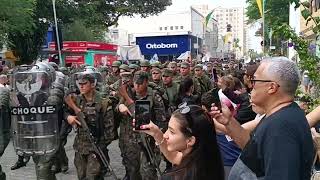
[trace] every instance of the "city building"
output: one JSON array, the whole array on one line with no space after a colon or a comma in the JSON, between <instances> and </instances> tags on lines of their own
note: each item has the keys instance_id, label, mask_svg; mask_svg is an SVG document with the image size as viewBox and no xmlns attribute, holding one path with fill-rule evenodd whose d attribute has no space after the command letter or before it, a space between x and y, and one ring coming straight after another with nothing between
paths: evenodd
<instances>
[{"instance_id":1,"label":"city building","mask_svg":"<svg viewBox=\"0 0 320 180\"><path fill-rule=\"evenodd\" d=\"M237 39L239 40L238 44L240 48L234 49L233 50L234 45L231 45L231 50L229 45L227 45L224 49L224 51L230 51L236 52L237 56L238 57L242 57L244 53L244 49L246 49L245 44L245 28L246 28L244 20L244 7L226 8L221 7L217 7L212 9L214 19L216 19L218 23L218 32L219 36L225 36L227 32L227 25L230 24L231 26L231 32L233 41Z\"/></svg>"},{"instance_id":2,"label":"city building","mask_svg":"<svg viewBox=\"0 0 320 180\"><path fill-rule=\"evenodd\" d=\"M206 27L205 22L205 16L191 6L190 9L186 11L172 12L163 12L156 16L151 16L146 18L136 17L131 18L129 17L121 17L117 29L125 29L128 33L127 38L131 45L135 44L139 45L143 55L145 56L145 59L149 59L156 55L161 60L170 60L174 59L181 54L181 50L186 50L191 52L192 59L202 56L202 48L205 37L213 36L212 33L218 29L214 27L214 21L210 21ZM176 41L182 38L182 42L188 43L182 46ZM171 45L176 44L178 45Z\"/></svg>"}]
</instances>

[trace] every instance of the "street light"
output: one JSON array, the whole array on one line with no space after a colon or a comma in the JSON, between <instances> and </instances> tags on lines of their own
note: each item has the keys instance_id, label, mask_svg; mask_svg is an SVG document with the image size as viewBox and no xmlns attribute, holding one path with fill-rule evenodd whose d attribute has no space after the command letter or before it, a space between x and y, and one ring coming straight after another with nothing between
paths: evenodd
<instances>
[{"instance_id":1,"label":"street light","mask_svg":"<svg viewBox=\"0 0 320 180\"><path fill-rule=\"evenodd\" d=\"M53 8L54 18L55 25L56 29L55 27L56 39L57 43L58 53L60 64L60 66L64 67L64 63L63 63L61 51L60 42L58 27L56 12L55 2L57 1L53 0L52 1Z\"/></svg>"}]
</instances>

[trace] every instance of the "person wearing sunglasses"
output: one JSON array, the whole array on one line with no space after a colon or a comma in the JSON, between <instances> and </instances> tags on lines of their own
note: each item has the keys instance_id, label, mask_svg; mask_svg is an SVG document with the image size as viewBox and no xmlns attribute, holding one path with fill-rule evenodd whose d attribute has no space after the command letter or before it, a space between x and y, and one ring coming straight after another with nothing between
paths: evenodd
<instances>
[{"instance_id":1,"label":"person wearing sunglasses","mask_svg":"<svg viewBox=\"0 0 320 180\"><path fill-rule=\"evenodd\" d=\"M159 127L151 122L149 124L141 126L141 133L146 133L152 136L155 140L157 146L159 146L160 150L169 161L173 164L173 168L169 171L162 175L161 179L166 180L210 180L215 179L220 180L224 180L224 172L219 149L216 138L216 134L214 130L214 125L209 116L200 106L194 105L187 105L187 103L182 103L179 107L172 115L169 122L167 131L163 134Z\"/></svg>"},{"instance_id":2,"label":"person wearing sunglasses","mask_svg":"<svg viewBox=\"0 0 320 180\"><path fill-rule=\"evenodd\" d=\"M245 142L243 150L237 161L230 171L229 179L234 180L240 180L249 179L255 180L259 179L270 180L278 179L285 180L309 180L311 175L311 169L314 156L313 144L309 125L304 113L294 101L294 96L300 81L299 72L296 64L285 57L274 57L263 60L251 80L253 89L251 93L251 102L266 114L253 131L250 133L235 120L227 108L222 107L222 112L214 106L210 113L214 119L225 126L228 133L236 142Z\"/></svg>"}]
</instances>

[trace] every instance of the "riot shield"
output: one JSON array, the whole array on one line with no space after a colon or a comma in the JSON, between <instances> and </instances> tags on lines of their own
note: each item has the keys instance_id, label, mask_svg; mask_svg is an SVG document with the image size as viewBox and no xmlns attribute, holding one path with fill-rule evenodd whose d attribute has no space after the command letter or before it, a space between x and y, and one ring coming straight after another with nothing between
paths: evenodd
<instances>
[{"instance_id":1,"label":"riot shield","mask_svg":"<svg viewBox=\"0 0 320 180\"><path fill-rule=\"evenodd\" d=\"M11 109L12 131L14 147L18 154L39 155L52 154L57 150L59 142L58 123L58 114L56 106L53 102L48 101L51 95L52 81L54 80L51 76L50 72L43 70L32 69L27 71L18 71L13 74L12 82L11 101Z\"/></svg>"}]
</instances>

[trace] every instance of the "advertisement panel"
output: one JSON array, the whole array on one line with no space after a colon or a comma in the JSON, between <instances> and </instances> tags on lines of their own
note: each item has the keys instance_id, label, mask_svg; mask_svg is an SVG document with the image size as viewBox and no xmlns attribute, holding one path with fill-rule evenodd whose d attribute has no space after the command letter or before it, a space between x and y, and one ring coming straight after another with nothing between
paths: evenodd
<instances>
[{"instance_id":1,"label":"advertisement panel","mask_svg":"<svg viewBox=\"0 0 320 180\"><path fill-rule=\"evenodd\" d=\"M190 39L189 35L175 35L173 36L161 36L141 37L136 37L136 42L139 46L143 55L155 55L153 54L162 55L175 55L183 53L190 50Z\"/></svg>"}]
</instances>

